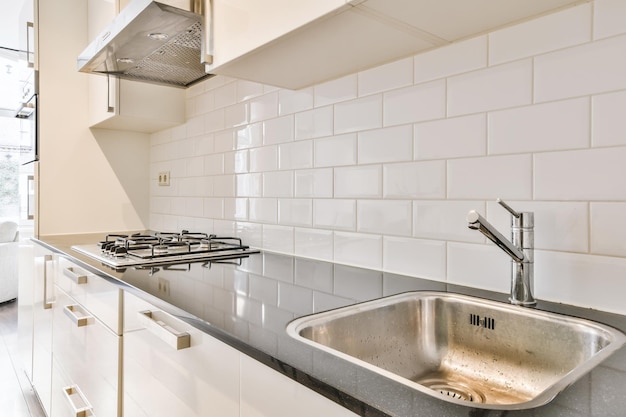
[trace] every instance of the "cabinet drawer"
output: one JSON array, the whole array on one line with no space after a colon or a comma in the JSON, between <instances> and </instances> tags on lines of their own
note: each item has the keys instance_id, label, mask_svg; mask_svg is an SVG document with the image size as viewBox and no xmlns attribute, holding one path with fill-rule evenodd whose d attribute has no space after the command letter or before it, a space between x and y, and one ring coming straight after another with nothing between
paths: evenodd
<instances>
[{"instance_id":1,"label":"cabinet drawer","mask_svg":"<svg viewBox=\"0 0 626 417\"><path fill-rule=\"evenodd\" d=\"M57 285L64 291L82 305L107 326L117 334L121 334L120 317L120 291L119 287L96 275L89 272L66 259L62 258L59 261L59 266L56 281Z\"/></svg>"},{"instance_id":2,"label":"cabinet drawer","mask_svg":"<svg viewBox=\"0 0 626 417\"><path fill-rule=\"evenodd\" d=\"M93 409L93 414L101 417L118 416L121 369L119 360L121 349L121 338L96 318L83 306L57 286L57 299L53 313L53 352L54 362L60 371L66 376L64 386L53 389L66 389L65 397L69 396L79 404L83 397ZM80 387L68 391L66 387ZM55 391L54 396L61 395Z\"/></svg>"},{"instance_id":3,"label":"cabinet drawer","mask_svg":"<svg viewBox=\"0 0 626 417\"><path fill-rule=\"evenodd\" d=\"M125 298L125 313L138 316L138 323L143 323L143 328L124 333L124 407L127 412L127 404L138 404L146 415L153 417L196 416L218 415L222 417L239 417L239 352L220 341L196 329L184 322L152 306L141 303L141 308L130 312L131 307L126 302L136 297L126 293Z\"/></svg>"}]
</instances>

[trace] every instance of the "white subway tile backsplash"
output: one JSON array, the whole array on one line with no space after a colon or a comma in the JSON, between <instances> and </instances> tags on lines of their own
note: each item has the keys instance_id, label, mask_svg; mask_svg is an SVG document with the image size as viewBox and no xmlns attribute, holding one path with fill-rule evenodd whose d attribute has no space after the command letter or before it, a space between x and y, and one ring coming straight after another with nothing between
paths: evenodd
<instances>
[{"instance_id":1,"label":"white subway tile backsplash","mask_svg":"<svg viewBox=\"0 0 626 417\"><path fill-rule=\"evenodd\" d=\"M588 3L544 16L530 21L493 32L489 36L489 64L493 65L544 53L591 41L592 5Z\"/></svg>"},{"instance_id":2,"label":"white subway tile backsplash","mask_svg":"<svg viewBox=\"0 0 626 417\"><path fill-rule=\"evenodd\" d=\"M323 168L321 169L299 170L295 172L295 197L302 198L332 198L333 194L333 170L329 168Z\"/></svg>"},{"instance_id":3,"label":"white subway tile backsplash","mask_svg":"<svg viewBox=\"0 0 626 417\"><path fill-rule=\"evenodd\" d=\"M626 233L623 232L626 230L626 218L623 213L626 213L626 203L622 202L593 202L591 205L591 225L590 229L591 233L591 252L595 254L614 256L626 257Z\"/></svg>"},{"instance_id":4,"label":"white subway tile backsplash","mask_svg":"<svg viewBox=\"0 0 626 417\"><path fill-rule=\"evenodd\" d=\"M467 72L486 67L488 53L487 44L487 36L480 36L475 38L455 43L445 47L435 49L415 56L414 61L414 81L416 84L453 75Z\"/></svg>"},{"instance_id":5,"label":"white subway tile backsplash","mask_svg":"<svg viewBox=\"0 0 626 417\"><path fill-rule=\"evenodd\" d=\"M452 160L448 161L447 182L448 186L447 197L451 199L495 199L500 197L504 199L532 199L532 163L530 155L520 154L522 155L484 157Z\"/></svg>"},{"instance_id":6,"label":"white subway tile backsplash","mask_svg":"<svg viewBox=\"0 0 626 417\"><path fill-rule=\"evenodd\" d=\"M313 201L314 209L314 214L313 225L317 228L321 228L352 231L356 231L356 200L345 199L317 199Z\"/></svg>"},{"instance_id":7,"label":"white subway tile backsplash","mask_svg":"<svg viewBox=\"0 0 626 417\"><path fill-rule=\"evenodd\" d=\"M533 83L532 72L532 60L526 59L452 77L448 79L447 88L447 106L448 116L453 116L499 109L530 104L532 100L532 87Z\"/></svg>"},{"instance_id":8,"label":"white subway tile backsplash","mask_svg":"<svg viewBox=\"0 0 626 417\"><path fill-rule=\"evenodd\" d=\"M382 127L382 95L374 95L336 104L334 107L334 133L339 134Z\"/></svg>"},{"instance_id":9,"label":"white subway tile backsplash","mask_svg":"<svg viewBox=\"0 0 626 417\"><path fill-rule=\"evenodd\" d=\"M403 236L410 236L412 227L412 205L411 201L401 200L359 200L357 203L357 231L359 232Z\"/></svg>"},{"instance_id":10,"label":"white subway tile backsplash","mask_svg":"<svg viewBox=\"0 0 626 417\"><path fill-rule=\"evenodd\" d=\"M334 232L334 261L351 265L357 265L380 270L382 266L382 236L344 232Z\"/></svg>"},{"instance_id":11,"label":"white subway tile backsplash","mask_svg":"<svg viewBox=\"0 0 626 417\"><path fill-rule=\"evenodd\" d=\"M416 277L440 281L445 281L446 277L446 243L442 241L432 241L399 237L383 236L383 269L390 272L403 274Z\"/></svg>"},{"instance_id":12,"label":"white subway tile backsplash","mask_svg":"<svg viewBox=\"0 0 626 417\"><path fill-rule=\"evenodd\" d=\"M626 118L624 114L626 107L626 90L614 93L592 96L592 146L600 147L605 146L626 145Z\"/></svg>"},{"instance_id":13,"label":"white subway tile backsplash","mask_svg":"<svg viewBox=\"0 0 626 417\"><path fill-rule=\"evenodd\" d=\"M369 165L371 166L348 167L335 168L334 187L334 196L341 198L376 198L382 196L382 170L380 165Z\"/></svg>"},{"instance_id":14,"label":"white subway tile backsplash","mask_svg":"<svg viewBox=\"0 0 626 417\"><path fill-rule=\"evenodd\" d=\"M417 162L390 164L383 165L383 194L384 198L415 199L425 198L427 199L434 198L445 198L446 192L446 165L445 161L425 161L421 162Z\"/></svg>"},{"instance_id":15,"label":"white subway tile backsplash","mask_svg":"<svg viewBox=\"0 0 626 417\"><path fill-rule=\"evenodd\" d=\"M539 154L535 155L535 170L534 178L535 198L546 200L588 200L592 201L603 200L626 200L626 187L616 186L616 182L626 177L626 146L617 148L603 148L580 151L570 151Z\"/></svg>"},{"instance_id":16,"label":"white subway tile backsplash","mask_svg":"<svg viewBox=\"0 0 626 417\"><path fill-rule=\"evenodd\" d=\"M548 54L535 57L534 64L534 96L535 102L541 102L611 91L621 89L626 89L626 56L623 52L626 48L626 34L574 47Z\"/></svg>"},{"instance_id":17,"label":"white subway tile backsplash","mask_svg":"<svg viewBox=\"0 0 626 417\"><path fill-rule=\"evenodd\" d=\"M295 114L295 139L298 140L329 136L333 134L333 106L328 106L326 107L318 108L311 110Z\"/></svg>"},{"instance_id":18,"label":"white subway tile backsplash","mask_svg":"<svg viewBox=\"0 0 626 417\"><path fill-rule=\"evenodd\" d=\"M317 167L327 167L349 165L356 165L357 161L357 133L348 133L350 134L338 135L314 140L314 165Z\"/></svg>"},{"instance_id":19,"label":"white subway tile backsplash","mask_svg":"<svg viewBox=\"0 0 626 417\"><path fill-rule=\"evenodd\" d=\"M626 20L626 3L622 0L595 0L593 4L594 6L594 20L593 24L594 32L594 39L598 39L621 34L626 33L626 29L623 22Z\"/></svg>"},{"instance_id":20,"label":"white subway tile backsplash","mask_svg":"<svg viewBox=\"0 0 626 417\"><path fill-rule=\"evenodd\" d=\"M549 103L499 111L489 113L488 120L489 142L489 154L519 153L582 148L589 147L590 141L590 100L586 97L577 99Z\"/></svg>"},{"instance_id":21,"label":"white subway tile backsplash","mask_svg":"<svg viewBox=\"0 0 626 417\"><path fill-rule=\"evenodd\" d=\"M358 133L358 164L364 164L390 162L398 162L412 159L413 139L413 130L411 125L404 125L402 126L372 130Z\"/></svg>"},{"instance_id":22,"label":"white subway tile backsplash","mask_svg":"<svg viewBox=\"0 0 626 417\"><path fill-rule=\"evenodd\" d=\"M383 118L384 126L388 126L411 123L442 118L446 115L446 84L444 80L439 80L404 88L384 93L383 108Z\"/></svg>"},{"instance_id":23,"label":"white subway tile backsplash","mask_svg":"<svg viewBox=\"0 0 626 417\"><path fill-rule=\"evenodd\" d=\"M474 115L451 118L415 124L414 131L414 159L437 159L486 155L487 129L486 114L482 113Z\"/></svg>"},{"instance_id":24,"label":"white subway tile backsplash","mask_svg":"<svg viewBox=\"0 0 626 417\"><path fill-rule=\"evenodd\" d=\"M334 267L354 272L354 279L328 297L316 292L306 295L317 309L353 301L343 297L357 287L364 291L355 300L384 294L381 270L509 293L510 259L481 234L466 228L467 211L477 210L506 235L511 216L494 201L499 196L518 210L535 212L535 285L538 298L626 313L618 298L625 288L626 242L619 232L626 227L620 219L626 208L626 188L620 182L626 175L626 26L622 25L626 12L623 0L592 0L519 24L297 91L218 76L187 89L187 123L151 135L150 166L150 228L175 231L184 228L242 237L245 243L265 250L266 260L273 251L336 262ZM161 171L171 171L171 187L158 187L156 179ZM291 277L293 260L285 263L282 277ZM284 293L299 299L302 294L286 286ZM358 270L341 264L371 268L376 271Z\"/></svg>"},{"instance_id":25,"label":"white subway tile backsplash","mask_svg":"<svg viewBox=\"0 0 626 417\"><path fill-rule=\"evenodd\" d=\"M358 73L358 95L363 96L382 92L398 88L409 86L413 83L413 58L407 58L397 61Z\"/></svg>"},{"instance_id":26,"label":"white subway tile backsplash","mask_svg":"<svg viewBox=\"0 0 626 417\"><path fill-rule=\"evenodd\" d=\"M315 107L320 107L352 99L357 97L357 78L356 73L348 76L337 79L313 86L314 96L314 103Z\"/></svg>"}]
</instances>

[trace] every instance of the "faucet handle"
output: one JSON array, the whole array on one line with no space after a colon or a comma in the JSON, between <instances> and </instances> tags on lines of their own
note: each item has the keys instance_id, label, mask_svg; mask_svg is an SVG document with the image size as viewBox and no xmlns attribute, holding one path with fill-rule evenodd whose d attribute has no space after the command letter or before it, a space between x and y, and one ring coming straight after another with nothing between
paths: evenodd
<instances>
[{"instance_id":1,"label":"faucet handle","mask_svg":"<svg viewBox=\"0 0 626 417\"><path fill-rule=\"evenodd\" d=\"M504 208L514 217L518 219L520 218L521 214L521 213L516 211L513 209L506 203L501 199L499 198L497 198L496 202L502 206Z\"/></svg>"}]
</instances>

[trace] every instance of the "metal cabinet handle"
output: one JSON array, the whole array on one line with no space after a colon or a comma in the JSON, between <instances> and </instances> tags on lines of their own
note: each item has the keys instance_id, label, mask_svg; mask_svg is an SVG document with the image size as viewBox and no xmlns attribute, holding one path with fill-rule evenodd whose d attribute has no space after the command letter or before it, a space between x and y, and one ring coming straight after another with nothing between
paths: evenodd
<instances>
[{"instance_id":1,"label":"metal cabinet handle","mask_svg":"<svg viewBox=\"0 0 626 417\"><path fill-rule=\"evenodd\" d=\"M63 390L64 395L72 409L73 416L78 417L87 417L93 415L93 408L86 398L77 385L71 385L73 386L64 387Z\"/></svg>"},{"instance_id":2,"label":"metal cabinet handle","mask_svg":"<svg viewBox=\"0 0 626 417\"><path fill-rule=\"evenodd\" d=\"M31 28L34 33L34 23L32 22L26 22L26 50L27 64L28 68L34 68L35 64L35 57L31 62L30 57L31 53L30 48L30 34Z\"/></svg>"},{"instance_id":3,"label":"metal cabinet handle","mask_svg":"<svg viewBox=\"0 0 626 417\"><path fill-rule=\"evenodd\" d=\"M203 41L201 44L201 51L202 63L210 65L213 64L214 45L213 34L213 0L206 0L206 8L202 11L204 11L204 29L205 33Z\"/></svg>"},{"instance_id":4,"label":"metal cabinet handle","mask_svg":"<svg viewBox=\"0 0 626 417\"><path fill-rule=\"evenodd\" d=\"M48 283L47 264L53 260L52 255L44 255L43 274L43 309L50 309L54 306L54 301L48 301Z\"/></svg>"},{"instance_id":5,"label":"metal cabinet handle","mask_svg":"<svg viewBox=\"0 0 626 417\"><path fill-rule=\"evenodd\" d=\"M63 269L63 274L69 278L77 284L82 285L80 284L85 284L88 282L88 278L86 274L85 274L81 272L85 272L77 268L72 267L68 267ZM78 273L79 270L81 273Z\"/></svg>"},{"instance_id":6,"label":"metal cabinet handle","mask_svg":"<svg viewBox=\"0 0 626 417\"><path fill-rule=\"evenodd\" d=\"M94 319L91 315L87 314L79 305L66 305L64 308L64 312L72 321L77 327L81 327L93 323Z\"/></svg>"},{"instance_id":7,"label":"metal cabinet handle","mask_svg":"<svg viewBox=\"0 0 626 417\"><path fill-rule=\"evenodd\" d=\"M115 107L113 104L114 98L112 101L111 84L111 78L110 80L111 75L107 74L107 112L110 113L114 113L115 111Z\"/></svg>"},{"instance_id":8,"label":"metal cabinet handle","mask_svg":"<svg viewBox=\"0 0 626 417\"><path fill-rule=\"evenodd\" d=\"M146 323L148 329L154 334L176 350L184 349L190 347L190 334L186 332L180 332L162 321L153 316L155 312L146 310L139 312L142 321Z\"/></svg>"}]
</instances>

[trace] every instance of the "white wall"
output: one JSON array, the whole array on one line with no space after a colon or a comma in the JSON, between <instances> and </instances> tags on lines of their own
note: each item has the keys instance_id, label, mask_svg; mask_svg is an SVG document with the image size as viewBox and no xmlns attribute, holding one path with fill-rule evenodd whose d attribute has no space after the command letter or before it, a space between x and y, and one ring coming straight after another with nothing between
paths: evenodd
<instances>
[{"instance_id":1,"label":"white wall","mask_svg":"<svg viewBox=\"0 0 626 417\"><path fill-rule=\"evenodd\" d=\"M626 267L626 24L626 3L622 0L597 0L564 11L300 91L291 91L217 76L188 90L187 125L152 134L151 157L150 228L165 230L191 229L241 235L248 244L269 250L507 292L509 283L509 258L477 232L467 229L466 212L476 208L508 236L509 215L494 202L500 196L516 209L536 212L536 297L626 314ZM171 170L171 187L157 187L157 172Z\"/></svg>"}]
</instances>

